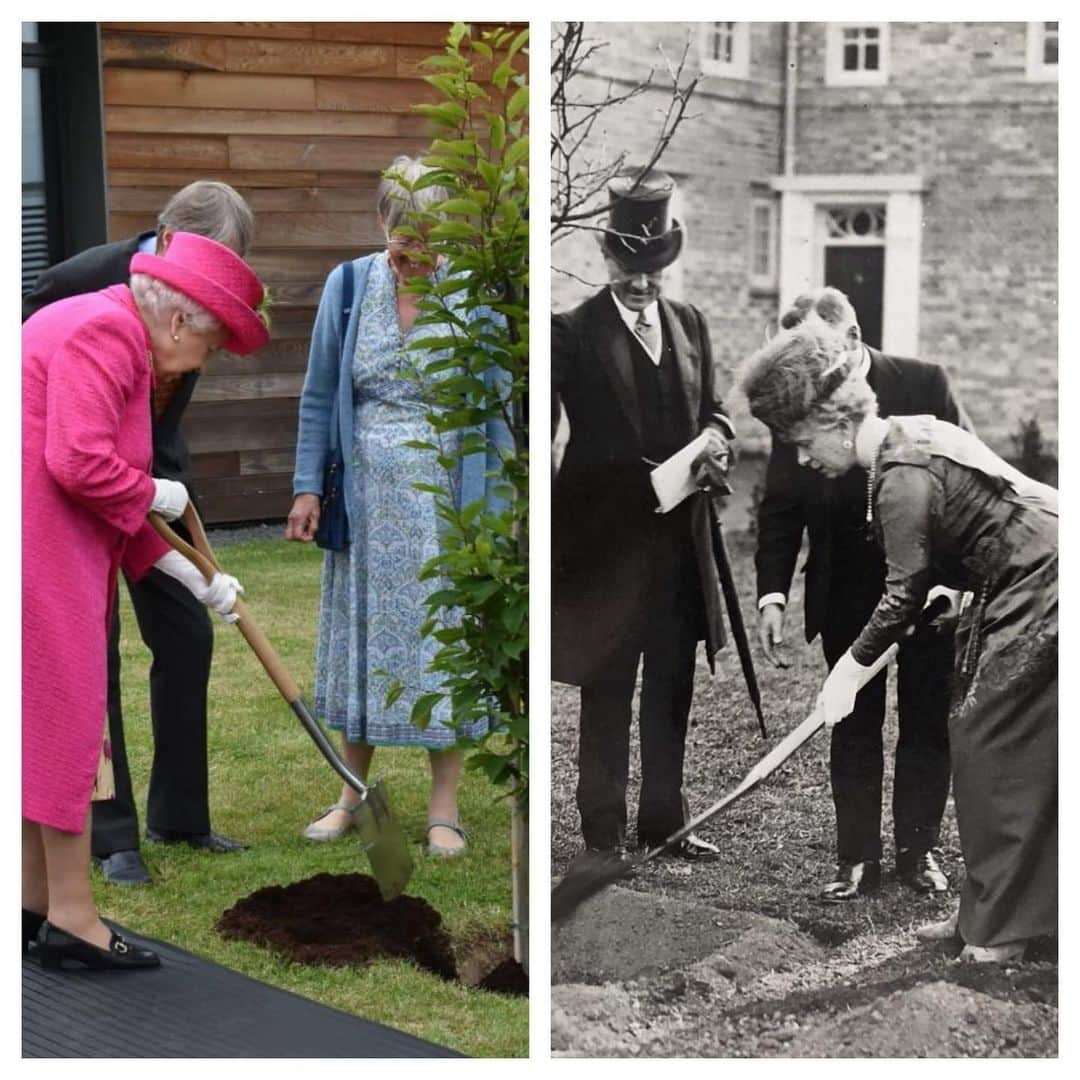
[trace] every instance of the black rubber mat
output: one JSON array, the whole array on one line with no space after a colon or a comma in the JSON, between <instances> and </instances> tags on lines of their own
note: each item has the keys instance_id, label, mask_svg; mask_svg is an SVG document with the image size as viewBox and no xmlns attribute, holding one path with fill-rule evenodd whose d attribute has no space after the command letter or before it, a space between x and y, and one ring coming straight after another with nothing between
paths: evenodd
<instances>
[{"instance_id":1,"label":"black rubber mat","mask_svg":"<svg viewBox=\"0 0 1080 1080\"><path fill-rule=\"evenodd\" d=\"M460 1057L456 1052L257 981L162 942L146 939L117 927L128 939L148 944L162 956L162 967L150 971L130 972L90 971L72 966L62 972L44 971L35 960L24 957L22 971L23 1057L61 1057L368 1058Z\"/></svg>"}]
</instances>

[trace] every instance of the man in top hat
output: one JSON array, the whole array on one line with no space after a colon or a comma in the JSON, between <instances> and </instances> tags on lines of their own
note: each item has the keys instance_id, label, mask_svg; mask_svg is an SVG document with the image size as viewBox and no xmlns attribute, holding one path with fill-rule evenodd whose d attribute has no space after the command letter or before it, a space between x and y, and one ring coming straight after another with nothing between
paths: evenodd
<instances>
[{"instance_id":1,"label":"man in top hat","mask_svg":"<svg viewBox=\"0 0 1080 1080\"><path fill-rule=\"evenodd\" d=\"M578 804L587 851L625 854L631 707L639 661L644 658L639 716L642 782L635 833L638 844L654 846L685 824L687 807L682 790L684 748L698 642L704 639L710 664L722 640L718 579L705 494L696 494L662 515L649 479L650 470L705 431L709 444L694 463L692 474L703 491L724 479L733 431L716 393L710 342L704 318L696 308L662 298L663 271L680 256L684 228L669 216L675 184L667 174L630 169L610 182L610 214L600 243L610 284L573 310L552 317L552 393L566 411L570 433L553 490L552 677L581 687ZM691 835L675 853L690 858L716 854L717 848Z\"/></svg>"},{"instance_id":2,"label":"man in top hat","mask_svg":"<svg viewBox=\"0 0 1080 1080\"><path fill-rule=\"evenodd\" d=\"M128 587L142 638L152 654L150 697L154 751L147 802L147 838L154 842L181 843L214 852L235 852L247 846L211 830L208 798L207 701L214 633L205 609L183 585L155 569ZM159 214L156 230L89 249L45 270L23 302L23 321L53 301L127 282L133 255L165 255L175 233L186 232L208 237L245 256L254 236L254 215L241 195L225 183L200 179L175 193ZM118 605L114 604L108 651L108 722L116 790L116 798L92 803L92 852L106 879L114 884L137 885L151 881L140 851L138 819L126 754L121 706ZM193 392L199 373L193 370L169 380L159 378L152 397L153 477L190 484L190 457L179 423ZM180 522L174 522L173 529L188 540Z\"/></svg>"},{"instance_id":3,"label":"man in top hat","mask_svg":"<svg viewBox=\"0 0 1080 1080\"><path fill-rule=\"evenodd\" d=\"M866 471L856 468L834 481L798 463L796 447L774 440L767 468L765 489L758 513L756 564L759 601L759 636L764 651L772 663L783 667L784 611L805 529L810 551L805 570L805 637L808 642L820 633L824 656L830 668L850 646L876 606L884 587L886 560L866 530ZM898 737L893 788L893 810L897 876L917 892L942 894L949 886L934 852L949 790L950 765L947 723L954 648L949 622L918 633L903 646L897 664ZM822 901L847 902L876 890L881 882L881 823L886 676L883 672L858 694L853 715L831 730L830 772L837 827L837 869L821 891ZM787 330L805 322L827 327L841 337L876 394L880 416L928 414L970 429L970 424L953 395L945 370L934 363L885 355L863 343L856 313L844 292L826 286L800 295L779 320Z\"/></svg>"}]
</instances>

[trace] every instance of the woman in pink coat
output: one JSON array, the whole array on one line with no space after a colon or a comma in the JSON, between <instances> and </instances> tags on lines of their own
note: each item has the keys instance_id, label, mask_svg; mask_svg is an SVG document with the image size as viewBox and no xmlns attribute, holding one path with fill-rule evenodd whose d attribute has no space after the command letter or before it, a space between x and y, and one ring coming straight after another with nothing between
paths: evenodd
<instances>
[{"instance_id":1,"label":"woman in pink coat","mask_svg":"<svg viewBox=\"0 0 1080 1080\"><path fill-rule=\"evenodd\" d=\"M231 611L239 585L220 574L209 587L185 559L169 549L146 522L150 509L174 519L186 508L187 492L181 483L151 477L151 396L155 379L201 368L212 349L248 354L269 339L257 310L264 293L256 276L238 255L215 241L181 231L163 256L136 254L131 262L131 286L117 286L50 304L23 325L22 403L23 649L23 948L33 942L43 965L58 968L68 959L99 968L157 967L157 954L124 941L101 922L91 894L89 807L103 741L106 706L106 638L110 603L120 567L136 580L154 566L181 579L199 598L223 615Z\"/></svg>"}]
</instances>

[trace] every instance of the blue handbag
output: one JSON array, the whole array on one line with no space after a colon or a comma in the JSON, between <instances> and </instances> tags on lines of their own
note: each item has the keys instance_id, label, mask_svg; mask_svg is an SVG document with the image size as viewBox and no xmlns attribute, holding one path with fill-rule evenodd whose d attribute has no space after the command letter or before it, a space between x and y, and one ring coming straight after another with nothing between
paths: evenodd
<instances>
[{"instance_id":1,"label":"blue handbag","mask_svg":"<svg viewBox=\"0 0 1080 1080\"><path fill-rule=\"evenodd\" d=\"M331 418L331 442L324 468L323 485L318 526L314 538L317 546L326 550L343 551L349 543L348 521L345 504L344 481L344 461L340 440L340 432L338 420L338 405L339 395L335 395ZM343 306L341 316L341 334L342 350L345 345L346 331L353 302L353 263L347 260L343 265Z\"/></svg>"}]
</instances>

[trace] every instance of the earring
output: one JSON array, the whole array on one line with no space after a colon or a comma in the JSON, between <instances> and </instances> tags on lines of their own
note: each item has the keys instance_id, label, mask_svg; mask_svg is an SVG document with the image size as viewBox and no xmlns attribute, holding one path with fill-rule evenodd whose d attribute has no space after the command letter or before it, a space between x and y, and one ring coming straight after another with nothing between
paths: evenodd
<instances>
[{"instance_id":1,"label":"earring","mask_svg":"<svg viewBox=\"0 0 1080 1080\"><path fill-rule=\"evenodd\" d=\"M175 342L179 342L180 340L180 336L174 334L171 339Z\"/></svg>"},{"instance_id":2,"label":"earring","mask_svg":"<svg viewBox=\"0 0 1080 1080\"><path fill-rule=\"evenodd\" d=\"M854 444L852 440L848 439L844 439L842 443L842 447L846 450L852 449Z\"/></svg>"}]
</instances>

